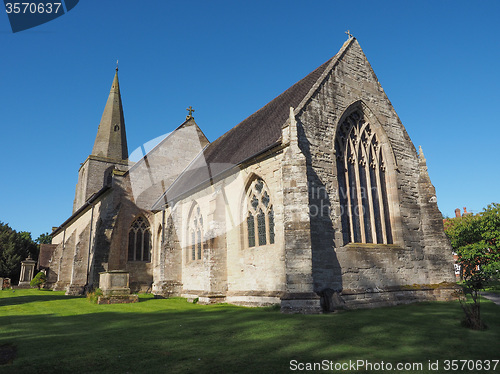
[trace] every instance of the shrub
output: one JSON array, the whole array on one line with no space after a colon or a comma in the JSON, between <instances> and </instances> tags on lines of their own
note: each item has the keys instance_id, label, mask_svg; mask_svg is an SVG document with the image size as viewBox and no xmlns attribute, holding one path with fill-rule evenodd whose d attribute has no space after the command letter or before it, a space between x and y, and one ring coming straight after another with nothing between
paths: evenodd
<instances>
[{"instance_id":1,"label":"shrub","mask_svg":"<svg viewBox=\"0 0 500 374\"><path fill-rule=\"evenodd\" d=\"M87 296L86 296L89 301L94 304L97 304L99 296L103 296L103 293L101 289L99 288L87 293Z\"/></svg>"},{"instance_id":2,"label":"shrub","mask_svg":"<svg viewBox=\"0 0 500 374\"><path fill-rule=\"evenodd\" d=\"M37 287L40 289L42 285L46 282L46 276L44 272L39 272L30 282L30 286L34 288Z\"/></svg>"}]
</instances>

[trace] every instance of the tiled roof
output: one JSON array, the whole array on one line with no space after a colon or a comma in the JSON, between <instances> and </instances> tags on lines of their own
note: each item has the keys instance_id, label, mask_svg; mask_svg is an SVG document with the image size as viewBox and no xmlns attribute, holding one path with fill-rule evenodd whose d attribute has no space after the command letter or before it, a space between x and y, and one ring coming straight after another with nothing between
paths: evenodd
<instances>
[{"instance_id":1,"label":"tiled roof","mask_svg":"<svg viewBox=\"0 0 500 374\"><path fill-rule=\"evenodd\" d=\"M325 72L331 61L340 55L337 54L263 107L210 144L173 184L166 193L167 196L160 199L153 209L158 209L164 201L173 201L192 190L201 184L221 173L247 160L280 143L282 132L282 128L288 119L291 107L297 108Z\"/></svg>"},{"instance_id":2,"label":"tiled roof","mask_svg":"<svg viewBox=\"0 0 500 374\"><path fill-rule=\"evenodd\" d=\"M282 133L282 127L289 116L289 110L290 106L297 107L309 91L314 84L320 77L331 60L329 60L256 112L247 118L209 145L204 154L207 163L228 163L236 165L268 148L279 141Z\"/></svg>"}]
</instances>

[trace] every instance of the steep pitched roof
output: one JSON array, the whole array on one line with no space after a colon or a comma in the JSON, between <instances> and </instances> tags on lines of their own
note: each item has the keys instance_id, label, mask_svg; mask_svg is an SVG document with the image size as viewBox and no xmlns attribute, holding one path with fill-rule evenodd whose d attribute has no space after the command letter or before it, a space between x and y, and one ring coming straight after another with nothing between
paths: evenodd
<instances>
[{"instance_id":1,"label":"steep pitched roof","mask_svg":"<svg viewBox=\"0 0 500 374\"><path fill-rule=\"evenodd\" d=\"M169 189L166 194L171 202L180 196L219 174L257 155L281 142L282 129L289 117L290 107L299 108L303 106L318 88L346 50L355 41L354 37L345 42L337 54L256 112L241 122L209 145ZM162 197L159 201L168 200Z\"/></svg>"},{"instance_id":2,"label":"steep pitched roof","mask_svg":"<svg viewBox=\"0 0 500 374\"><path fill-rule=\"evenodd\" d=\"M208 163L230 163L236 165L261 151L278 142L282 133L282 127L288 118L290 106L296 107L308 92L324 71L330 61L329 60L253 114L244 120L212 143L210 145L205 152L205 158Z\"/></svg>"}]
</instances>

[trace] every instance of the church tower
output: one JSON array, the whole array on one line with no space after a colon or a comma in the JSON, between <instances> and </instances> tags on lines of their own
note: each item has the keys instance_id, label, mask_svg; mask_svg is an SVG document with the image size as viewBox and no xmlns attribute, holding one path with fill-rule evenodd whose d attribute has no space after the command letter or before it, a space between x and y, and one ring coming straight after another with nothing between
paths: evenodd
<instances>
[{"instance_id":1,"label":"church tower","mask_svg":"<svg viewBox=\"0 0 500 374\"><path fill-rule=\"evenodd\" d=\"M123 111L118 78L118 67L116 71L108 98L98 129L92 152L82 164L80 168L73 209L73 213L80 209L91 196L110 184L112 171L116 168L123 169L128 165L128 152L125 125Z\"/></svg>"}]
</instances>

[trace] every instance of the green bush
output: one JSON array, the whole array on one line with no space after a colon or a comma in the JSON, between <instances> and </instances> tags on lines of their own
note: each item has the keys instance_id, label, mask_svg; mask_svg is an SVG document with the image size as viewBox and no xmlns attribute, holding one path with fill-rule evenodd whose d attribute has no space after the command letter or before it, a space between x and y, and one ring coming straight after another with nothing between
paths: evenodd
<instances>
[{"instance_id":1,"label":"green bush","mask_svg":"<svg viewBox=\"0 0 500 374\"><path fill-rule=\"evenodd\" d=\"M99 296L103 296L103 293L101 289L99 288L87 293L87 296L86 296L89 301L94 304L97 304Z\"/></svg>"},{"instance_id":2,"label":"green bush","mask_svg":"<svg viewBox=\"0 0 500 374\"><path fill-rule=\"evenodd\" d=\"M39 272L30 282L30 286L33 288L38 287L39 290L46 281L46 276L44 272Z\"/></svg>"}]
</instances>

